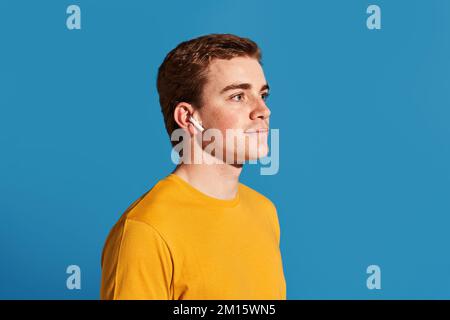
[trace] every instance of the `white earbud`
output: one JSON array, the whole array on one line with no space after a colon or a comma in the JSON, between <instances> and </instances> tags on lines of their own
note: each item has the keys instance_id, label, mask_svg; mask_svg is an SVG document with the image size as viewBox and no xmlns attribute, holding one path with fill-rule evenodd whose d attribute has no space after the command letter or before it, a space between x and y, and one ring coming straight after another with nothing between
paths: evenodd
<instances>
[{"instance_id":1,"label":"white earbud","mask_svg":"<svg viewBox=\"0 0 450 320\"><path fill-rule=\"evenodd\" d=\"M189 117L190 121L196 128L198 130L203 133L204 129L200 123L194 118L191 116Z\"/></svg>"}]
</instances>

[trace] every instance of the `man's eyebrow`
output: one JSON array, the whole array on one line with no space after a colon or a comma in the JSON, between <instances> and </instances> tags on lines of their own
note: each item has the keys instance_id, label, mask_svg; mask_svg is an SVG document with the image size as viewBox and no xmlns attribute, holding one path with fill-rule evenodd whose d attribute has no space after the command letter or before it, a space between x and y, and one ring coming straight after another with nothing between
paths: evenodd
<instances>
[{"instance_id":1,"label":"man's eyebrow","mask_svg":"<svg viewBox=\"0 0 450 320\"><path fill-rule=\"evenodd\" d=\"M268 90L269 92L270 88L269 85L266 83L267 84L263 85L260 91Z\"/></svg>"},{"instance_id":2,"label":"man's eyebrow","mask_svg":"<svg viewBox=\"0 0 450 320\"><path fill-rule=\"evenodd\" d=\"M247 90L252 88L252 85L248 83L241 83L239 84L233 84L229 85L222 89L220 93L222 94L223 93L230 90L239 89ZM269 90L269 86L266 82L266 84L262 86L260 91L267 90Z\"/></svg>"}]
</instances>

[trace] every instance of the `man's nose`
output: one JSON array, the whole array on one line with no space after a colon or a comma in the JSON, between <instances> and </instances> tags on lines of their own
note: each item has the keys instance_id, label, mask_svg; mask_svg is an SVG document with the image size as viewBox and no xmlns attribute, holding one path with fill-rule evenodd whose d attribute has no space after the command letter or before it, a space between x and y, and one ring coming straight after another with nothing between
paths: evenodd
<instances>
[{"instance_id":1,"label":"man's nose","mask_svg":"<svg viewBox=\"0 0 450 320\"><path fill-rule=\"evenodd\" d=\"M260 99L256 99L255 103L254 101L253 109L250 115L250 118L253 120L258 118L262 118L263 120L269 118L269 117L271 113L270 109L267 106L264 100Z\"/></svg>"}]
</instances>

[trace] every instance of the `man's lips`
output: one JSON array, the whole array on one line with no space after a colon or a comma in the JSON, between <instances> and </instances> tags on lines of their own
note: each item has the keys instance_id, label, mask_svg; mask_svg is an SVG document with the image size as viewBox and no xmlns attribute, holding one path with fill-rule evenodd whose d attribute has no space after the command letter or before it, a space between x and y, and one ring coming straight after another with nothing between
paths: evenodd
<instances>
[{"instance_id":1,"label":"man's lips","mask_svg":"<svg viewBox=\"0 0 450 320\"><path fill-rule=\"evenodd\" d=\"M245 131L245 133L249 134L266 133L267 133L269 129L267 128L258 128L256 129L250 129Z\"/></svg>"}]
</instances>

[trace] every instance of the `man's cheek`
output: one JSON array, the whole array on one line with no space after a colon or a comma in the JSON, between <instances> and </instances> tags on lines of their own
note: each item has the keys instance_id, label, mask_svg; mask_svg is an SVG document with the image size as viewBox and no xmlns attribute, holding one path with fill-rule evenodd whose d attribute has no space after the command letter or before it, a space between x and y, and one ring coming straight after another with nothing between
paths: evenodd
<instances>
[{"instance_id":1,"label":"man's cheek","mask_svg":"<svg viewBox=\"0 0 450 320\"><path fill-rule=\"evenodd\" d=\"M227 115L225 116L221 116L220 121L220 127L222 130L223 131L227 129L232 129L241 128L240 125L239 118L235 116L231 115Z\"/></svg>"}]
</instances>

